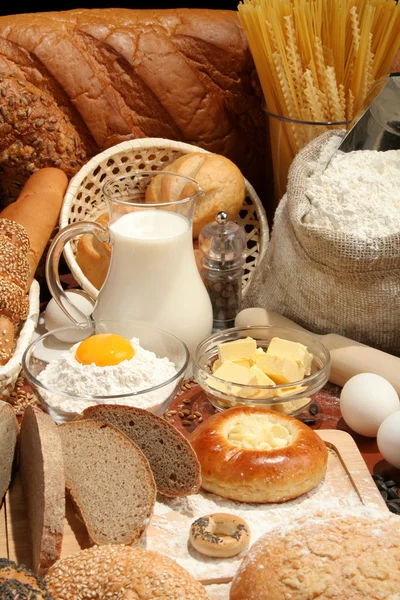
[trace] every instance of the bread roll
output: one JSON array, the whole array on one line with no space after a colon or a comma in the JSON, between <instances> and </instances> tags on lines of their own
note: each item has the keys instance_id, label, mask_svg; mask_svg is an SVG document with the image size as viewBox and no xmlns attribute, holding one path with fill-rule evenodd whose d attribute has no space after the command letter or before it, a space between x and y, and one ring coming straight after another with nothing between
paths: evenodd
<instances>
[{"instance_id":1,"label":"bread roll","mask_svg":"<svg viewBox=\"0 0 400 600\"><path fill-rule=\"evenodd\" d=\"M235 407L213 415L196 427L189 437L199 459L202 473L202 487L208 491L229 499L244 502L283 502L297 497L311 490L323 479L327 467L328 453L325 444L315 432L295 418L272 411L254 407Z\"/></svg>"},{"instance_id":2,"label":"bread roll","mask_svg":"<svg viewBox=\"0 0 400 600\"><path fill-rule=\"evenodd\" d=\"M230 591L230 600L309 600L313 598L320 600L394 600L399 599L400 578L400 517L380 511L380 516L335 515L332 519L329 514L308 516L270 531L256 542L244 558L233 580Z\"/></svg>"},{"instance_id":3,"label":"bread roll","mask_svg":"<svg viewBox=\"0 0 400 600\"><path fill-rule=\"evenodd\" d=\"M198 238L201 229L207 224L213 221L219 211L227 211L230 220L235 220L243 204L245 197L245 180L239 168L230 160L222 155L193 152L180 157L167 166L163 171L176 173L196 180L205 194L197 198L193 222L193 237ZM160 203L180 200L186 197L188 193L192 193L192 187L182 178L173 179L173 187L169 185L170 181L161 176L153 178L146 191L146 203Z\"/></svg>"},{"instance_id":4,"label":"bread roll","mask_svg":"<svg viewBox=\"0 0 400 600\"><path fill-rule=\"evenodd\" d=\"M84 275L96 289L100 289L103 284L108 271L111 254L111 244L99 240L94 234L86 233L79 237L76 249L76 260ZM109 218L108 213L102 213L94 220L104 226L108 226Z\"/></svg>"},{"instance_id":5,"label":"bread roll","mask_svg":"<svg viewBox=\"0 0 400 600\"><path fill-rule=\"evenodd\" d=\"M158 552L121 545L109 545L82 550L59 561L49 571L45 579L54 600L104 600L108 598L112 600L208 600L205 588L174 560Z\"/></svg>"},{"instance_id":6,"label":"bread roll","mask_svg":"<svg viewBox=\"0 0 400 600\"><path fill-rule=\"evenodd\" d=\"M37 576L29 569L25 565L19 564L5 558L0 558L0 598L4 600L53 600L43 580Z\"/></svg>"}]
</instances>

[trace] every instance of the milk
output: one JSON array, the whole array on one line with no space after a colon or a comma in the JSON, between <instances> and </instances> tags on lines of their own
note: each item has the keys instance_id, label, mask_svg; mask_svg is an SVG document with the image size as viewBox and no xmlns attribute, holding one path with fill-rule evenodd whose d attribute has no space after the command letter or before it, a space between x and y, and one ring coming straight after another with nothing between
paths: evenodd
<instances>
[{"instance_id":1,"label":"milk","mask_svg":"<svg viewBox=\"0 0 400 600\"><path fill-rule=\"evenodd\" d=\"M172 332L179 337L187 344L192 355L198 343L211 333L213 316L210 299L197 269L193 249L191 224L187 218L177 213L160 209L151 209L132 212L123 215L109 227L113 246L109 271L105 282L99 294L93 314L94 320L107 319L130 319L148 322Z\"/></svg>"}]
</instances>

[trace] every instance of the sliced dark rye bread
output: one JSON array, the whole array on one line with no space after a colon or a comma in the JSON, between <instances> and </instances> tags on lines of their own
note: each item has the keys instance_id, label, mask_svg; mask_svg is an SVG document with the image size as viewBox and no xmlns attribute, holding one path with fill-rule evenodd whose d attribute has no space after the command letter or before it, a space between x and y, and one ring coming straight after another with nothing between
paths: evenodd
<instances>
[{"instance_id":1,"label":"sliced dark rye bread","mask_svg":"<svg viewBox=\"0 0 400 600\"><path fill-rule=\"evenodd\" d=\"M121 544L130 544L139 538L148 525L154 507L156 495L156 486L148 460L139 448L118 429L111 424L92 420L75 420L58 426L62 442L66 487L86 526L90 538L97 545L114 543Z\"/></svg>"},{"instance_id":2,"label":"sliced dark rye bread","mask_svg":"<svg viewBox=\"0 0 400 600\"><path fill-rule=\"evenodd\" d=\"M0 400L0 507L11 481L15 460L19 429L18 422L13 409L11 405Z\"/></svg>"},{"instance_id":3,"label":"sliced dark rye bread","mask_svg":"<svg viewBox=\"0 0 400 600\"><path fill-rule=\"evenodd\" d=\"M22 487L30 525L31 541L31 566L33 571L41 577L45 575L49 567L60 558L64 528L65 506L65 482L61 441L57 425L48 414L33 406L27 406L23 415L20 432L19 465Z\"/></svg>"},{"instance_id":4,"label":"sliced dark rye bread","mask_svg":"<svg viewBox=\"0 0 400 600\"><path fill-rule=\"evenodd\" d=\"M108 422L113 424L139 446L148 459L153 472L158 492L170 497L184 496L197 493L201 483L201 475L200 464L191 444L177 428L160 417L144 409L110 404L89 407L83 411L83 418Z\"/></svg>"}]
</instances>

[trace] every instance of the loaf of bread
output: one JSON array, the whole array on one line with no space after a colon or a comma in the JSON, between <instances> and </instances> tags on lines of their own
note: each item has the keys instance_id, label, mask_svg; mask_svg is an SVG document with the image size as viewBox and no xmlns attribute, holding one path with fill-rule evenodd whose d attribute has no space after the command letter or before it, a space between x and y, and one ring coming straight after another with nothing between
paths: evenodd
<instances>
[{"instance_id":1,"label":"loaf of bread","mask_svg":"<svg viewBox=\"0 0 400 600\"><path fill-rule=\"evenodd\" d=\"M238 406L213 415L196 427L189 437L199 459L202 473L202 486L205 490L235 501L264 503L271 502L284 502L308 492L318 485L326 473L328 452L324 442L313 430L295 418L259 407Z\"/></svg>"},{"instance_id":2,"label":"loaf of bread","mask_svg":"<svg viewBox=\"0 0 400 600\"><path fill-rule=\"evenodd\" d=\"M19 460L19 467L23 492L27 509L31 540L31 556L32 568L37 575L43 576L51 565L60 557L63 537L65 509L65 483L61 442L57 426L51 417L38 408L29 405L25 408L21 424Z\"/></svg>"},{"instance_id":3,"label":"loaf of bread","mask_svg":"<svg viewBox=\"0 0 400 600\"><path fill-rule=\"evenodd\" d=\"M11 405L0 400L0 454L1 458L0 465L0 507L11 482L13 470L15 463L18 435L19 429L18 422L13 409Z\"/></svg>"},{"instance_id":4,"label":"loaf of bread","mask_svg":"<svg viewBox=\"0 0 400 600\"><path fill-rule=\"evenodd\" d=\"M314 597L320 600L394 600L399 597L400 577L400 517L380 511L380 516L374 515L310 515L272 530L258 540L244 558L233 580L230 591L230 600L309 600Z\"/></svg>"},{"instance_id":5,"label":"loaf of bread","mask_svg":"<svg viewBox=\"0 0 400 600\"><path fill-rule=\"evenodd\" d=\"M245 198L245 180L240 170L232 161L225 157L214 153L209 154L194 152L179 157L165 168L165 171L178 174L196 180L204 194L197 198L193 221L193 237L198 238L200 232L203 227L214 220L218 212L225 211L228 215L230 220L236 220ZM183 200L188 194L189 183L182 177L172 179L161 176L152 179L146 191L146 202L154 204Z\"/></svg>"},{"instance_id":6,"label":"loaf of bread","mask_svg":"<svg viewBox=\"0 0 400 600\"><path fill-rule=\"evenodd\" d=\"M120 545L109 545L107 546L95 546L78 552L59 561L49 571L45 580L54 600L113 600L207 600L208 596L203 586L187 571L171 558L154 551Z\"/></svg>"},{"instance_id":7,"label":"loaf of bread","mask_svg":"<svg viewBox=\"0 0 400 600\"><path fill-rule=\"evenodd\" d=\"M24 182L37 168L53 165L64 170L69 177L89 158L115 144L130 139L145 137L157 137L187 142L230 158L259 192L271 178L266 139L266 122L258 78L247 42L236 11L205 9L162 9L158 10L105 8L0 16L0 132L0 196L7 203L16 198Z\"/></svg>"},{"instance_id":8,"label":"loaf of bread","mask_svg":"<svg viewBox=\"0 0 400 600\"><path fill-rule=\"evenodd\" d=\"M171 424L161 417L145 409L120 405L103 404L89 407L83 411L82 418L107 422L112 424L120 430L140 448L147 458L154 476L158 492L171 497L184 496L197 493L201 482L200 464L190 442Z\"/></svg>"},{"instance_id":9,"label":"loaf of bread","mask_svg":"<svg viewBox=\"0 0 400 600\"><path fill-rule=\"evenodd\" d=\"M58 426L61 437L65 472L66 487L86 526L89 536L93 543L100 545L113 543L130 544L137 540L145 530L153 511L156 495L156 488L153 475L148 461L140 449L118 429L111 424L92 420L75 420Z\"/></svg>"},{"instance_id":10,"label":"loaf of bread","mask_svg":"<svg viewBox=\"0 0 400 600\"><path fill-rule=\"evenodd\" d=\"M15 202L4 208L0 213L0 365L6 364L12 355L17 331L22 322L27 318L29 311L28 292L47 245L56 226L68 180L67 176L61 169L49 167L38 170L27 179Z\"/></svg>"},{"instance_id":11,"label":"loaf of bread","mask_svg":"<svg viewBox=\"0 0 400 600\"><path fill-rule=\"evenodd\" d=\"M4 600L53 600L43 580L37 576L29 569L24 565L15 563L15 562L6 558L0 558L0 597Z\"/></svg>"}]
</instances>

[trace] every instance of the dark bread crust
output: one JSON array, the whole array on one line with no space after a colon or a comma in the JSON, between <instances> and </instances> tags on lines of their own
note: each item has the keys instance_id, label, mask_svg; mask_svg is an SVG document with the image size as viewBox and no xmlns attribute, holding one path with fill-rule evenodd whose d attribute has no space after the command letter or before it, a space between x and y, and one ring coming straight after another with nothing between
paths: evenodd
<instances>
[{"instance_id":1,"label":"dark bread crust","mask_svg":"<svg viewBox=\"0 0 400 600\"><path fill-rule=\"evenodd\" d=\"M202 473L202 487L206 490L236 501L251 502L283 502L297 497L313 489L322 479L326 471L328 455L326 445L318 435L306 425L292 417L276 412L254 407L235 407L211 416L192 432L189 439L198 456ZM230 422L235 422L248 415L261 415L266 416L275 423L283 425L292 433L293 439L291 444L283 448L268 450L250 450L238 447L232 444L225 434Z\"/></svg>"},{"instance_id":2,"label":"dark bread crust","mask_svg":"<svg viewBox=\"0 0 400 600\"><path fill-rule=\"evenodd\" d=\"M236 11L204 9L161 9L157 10L108 8L104 9L77 9L66 11L0 16L0 74L10 75L35 87L38 95L44 94L50 100L46 108L49 117L63 115L74 129L81 157L77 156L76 172L84 153L88 158L113 145L128 139L144 137L158 137L183 141L226 156L232 160L256 189L268 180L268 160L265 156L266 123L259 83L252 58ZM6 171L9 162L4 159L0 165L4 172L0 176L1 187L6 188L8 201L12 201L15 190L11 189L10 180L16 173ZM38 157L28 160L32 170L38 168ZM48 164L43 166L52 166L51 157L47 156ZM0 105L6 108L4 100L0 95ZM18 131L13 132L18 140Z\"/></svg>"}]
</instances>

